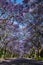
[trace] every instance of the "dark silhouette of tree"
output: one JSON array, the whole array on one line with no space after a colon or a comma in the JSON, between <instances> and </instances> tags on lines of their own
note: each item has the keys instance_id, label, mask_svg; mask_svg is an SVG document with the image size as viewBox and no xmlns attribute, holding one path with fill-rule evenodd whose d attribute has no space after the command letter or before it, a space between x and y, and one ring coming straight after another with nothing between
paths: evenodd
<instances>
[{"instance_id":1,"label":"dark silhouette of tree","mask_svg":"<svg viewBox=\"0 0 43 65\"><path fill-rule=\"evenodd\" d=\"M40 57L42 57L43 59L43 49L41 49L40 53Z\"/></svg>"}]
</instances>

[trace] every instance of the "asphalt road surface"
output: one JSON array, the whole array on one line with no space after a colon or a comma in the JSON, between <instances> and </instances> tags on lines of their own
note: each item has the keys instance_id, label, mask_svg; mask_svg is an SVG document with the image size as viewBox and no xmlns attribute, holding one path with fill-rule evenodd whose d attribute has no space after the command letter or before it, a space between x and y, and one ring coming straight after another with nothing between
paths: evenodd
<instances>
[{"instance_id":1,"label":"asphalt road surface","mask_svg":"<svg viewBox=\"0 0 43 65\"><path fill-rule=\"evenodd\" d=\"M43 61L37 61L32 59L28 59L20 58L18 59L11 59L0 62L0 65L43 65Z\"/></svg>"}]
</instances>

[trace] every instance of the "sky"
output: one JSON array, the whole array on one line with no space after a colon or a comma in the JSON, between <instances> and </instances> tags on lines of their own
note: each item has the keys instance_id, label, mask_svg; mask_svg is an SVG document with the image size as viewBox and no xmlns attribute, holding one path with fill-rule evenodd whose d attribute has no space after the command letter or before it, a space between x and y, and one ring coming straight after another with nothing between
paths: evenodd
<instances>
[{"instance_id":1,"label":"sky","mask_svg":"<svg viewBox=\"0 0 43 65\"><path fill-rule=\"evenodd\" d=\"M20 3L22 3L23 0L16 0L17 4ZM13 2L14 4L14 0L10 0Z\"/></svg>"},{"instance_id":2,"label":"sky","mask_svg":"<svg viewBox=\"0 0 43 65\"><path fill-rule=\"evenodd\" d=\"M17 0L17 3L22 3L23 0Z\"/></svg>"}]
</instances>

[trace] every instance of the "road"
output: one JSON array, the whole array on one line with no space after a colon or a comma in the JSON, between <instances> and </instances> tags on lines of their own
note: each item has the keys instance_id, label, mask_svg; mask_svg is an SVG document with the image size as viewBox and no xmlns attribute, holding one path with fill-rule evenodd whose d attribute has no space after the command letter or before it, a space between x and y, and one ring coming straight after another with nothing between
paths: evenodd
<instances>
[{"instance_id":1,"label":"road","mask_svg":"<svg viewBox=\"0 0 43 65\"><path fill-rule=\"evenodd\" d=\"M0 62L0 65L43 65L43 61L38 61L31 59L19 58L15 59L8 59L10 60L6 59L8 60L2 60L4 61Z\"/></svg>"}]
</instances>

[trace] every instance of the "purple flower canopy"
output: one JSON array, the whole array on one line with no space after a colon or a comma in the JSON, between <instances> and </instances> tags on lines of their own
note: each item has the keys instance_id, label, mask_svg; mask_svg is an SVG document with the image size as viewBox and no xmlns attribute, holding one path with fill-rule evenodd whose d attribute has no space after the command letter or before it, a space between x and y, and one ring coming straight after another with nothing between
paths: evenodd
<instances>
[{"instance_id":1,"label":"purple flower canopy","mask_svg":"<svg viewBox=\"0 0 43 65\"><path fill-rule=\"evenodd\" d=\"M3 1L5 0L0 0L0 35L1 39L0 42L1 46L0 47L5 47L5 42L7 45L7 49L9 50L10 48L10 52L12 49L12 52L16 52L20 54L21 56L26 53L27 55L29 52L29 50L33 47L33 43L35 43L31 41L35 40L36 44L37 42L35 35L37 33L35 32L38 28L38 31L42 32L41 31L43 32L43 28L41 28L42 26L41 27L42 23L41 21L42 19L41 18L43 17L42 13L42 9L41 12L40 17L38 13L38 7L39 9L38 4L36 1L37 0L29 0L27 3L26 0L25 1L25 3L19 4L16 3L16 0L7 0ZM40 7L42 4L43 3L39 3ZM17 3L19 1L20 2L22 1L18 0ZM12 5L12 1L14 1L13 3ZM40 26L41 30L39 28ZM36 30L34 29L37 28ZM41 42L41 39L40 40ZM37 47L37 44L36 45ZM36 50L36 47L35 48Z\"/></svg>"}]
</instances>

